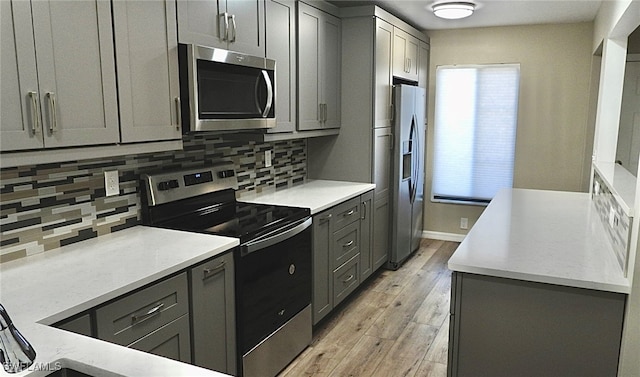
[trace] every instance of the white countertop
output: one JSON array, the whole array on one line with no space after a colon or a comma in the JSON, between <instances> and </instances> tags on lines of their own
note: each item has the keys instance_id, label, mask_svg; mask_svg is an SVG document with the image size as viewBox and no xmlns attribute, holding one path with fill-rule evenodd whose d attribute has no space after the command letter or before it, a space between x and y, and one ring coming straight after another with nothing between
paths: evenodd
<instances>
[{"instance_id":1,"label":"white countertop","mask_svg":"<svg viewBox=\"0 0 640 377\"><path fill-rule=\"evenodd\" d=\"M303 184L282 190L268 193L251 193L243 194L238 200L243 202L309 208L312 215L319 213L338 204L374 189L376 184L323 180L310 180Z\"/></svg>"},{"instance_id":2,"label":"white countertop","mask_svg":"<svg viewBox=\"0 0 640 377\"><path fill-rule=\"evenodd\" d=\"M630 293L630 283L625 277L606 235L604 228L588 193L579 193L516 189L499 191L450 259L448 265L451 270L470 273L621 293Z\"/></svg>"},{"instance_id":3,"label":"white countertop","mask_svg":"<svg viewBox=\"0 0 640 377\"><path fill-rule=\"evenodd\" d=\"M80 371L87 365L106 371L111 375L136 376L222 376L223 374L47 326L159 279L222 253L238 245L239 239L139 226L17 260L0 264L0 300L18 329L32 345L36 351L35 365L51 364L63 358L63 365L73 366ZM46 375L48 372L35 372L31 374L27 371L16 375Z\"/></svg>"}]
</instances>

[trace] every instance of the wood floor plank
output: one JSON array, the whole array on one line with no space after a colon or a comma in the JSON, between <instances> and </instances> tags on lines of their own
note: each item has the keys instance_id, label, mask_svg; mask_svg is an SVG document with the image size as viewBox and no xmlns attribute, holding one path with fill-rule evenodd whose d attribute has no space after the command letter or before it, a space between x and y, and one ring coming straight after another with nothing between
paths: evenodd
<instances>
[{"instance_id":1,"label":"wood floor plank","mask_svg":"<svg viewBox=\"0 0 640 377\"><path fill-rule=\"evenodd\" d=\"M433 362L443 364L446 366L448 359L449 323L449 318L447 318L439 328L438 333L434 342L430 348L425 356L425 362Z\"/></svg>"},{"instance_id":2,"label":"wood floor plank","mask_svg":"<svg viewBox=\"0 0 640 377\"><path fill-rule=\"evenodd\" d=\"M415 375L416 377L420 376L421 377L447 377L447 365L439 363L427 361L423 361Z\"/></svg>"},{"instance_id":3,"label":"wood floor plank","mask_svg":"<svg viewBox=\"0 0 640 377\"><path fill-rule=\"evenodd\" d=\"M449 271L443 271L439 276L436 284L426 297L422 304L418 309L414 316L413 320L419 323L428 324L434 326L440 326L448 318L450 310L450 296L451 274Z\"/></svg>"},{"instance_id":4,"label":"wood floor plank","mask_svg":"<svg viewBox=\"0 0 640 377\"><path fill-rule=\"evenodd\" d=\"M312 344L281 373L279 377L316 376L399 376L446 377L450 275L446 263L459 243L424 239L419 250L397 271L379 271L368 281L315 328Z\"/></svg>"},{"instance_id":5,"label":"wood floor plank","mask_svg":"<svg viewBox=\"0 0 640 377\"><path fill-rule=\"evenodd\" d=\"M429 348L434 341L438 331L437 327L410 322L405 328L404 331L381 361L373 376L387 377L392 376L400 376L407 377L415 375Z\"/></svg>"},{"instance_id":6,"label":"wood floor plank","mask_svg":"<svg viewBox=\"0 0 640 377\"><path fill-rule=\"evenodd\" d=\"M381 339L364 335L360 340L348 354L343 359L329 375L333 377L358 376L369 376L373 375L382 359L392 347L394 342L389 340Z\"/></svg>"}]
</instances>

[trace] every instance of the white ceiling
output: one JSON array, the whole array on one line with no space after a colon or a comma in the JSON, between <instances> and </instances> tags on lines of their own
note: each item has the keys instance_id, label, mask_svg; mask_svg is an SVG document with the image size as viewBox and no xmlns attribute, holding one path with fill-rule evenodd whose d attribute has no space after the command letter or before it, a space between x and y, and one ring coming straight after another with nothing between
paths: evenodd
<instances>
[{"instance_id":1,"label":"white ceiling","mask_svg":"<svg viewBox=\"0 0 640 377\"><path fill-rule=\"evenodd\" d=\"M331 3L341 7L368 4L375 4L401 18L421 30L463 28L533 24L558 23L571 23L595 20L594 19L603 0L464 0L476 3L476 11L472 16L459 20L443 20L434 16L431 7L436 1L440 3L444 0L378 0L364 1L334 0Z\"/></svg>"}]
</instances>

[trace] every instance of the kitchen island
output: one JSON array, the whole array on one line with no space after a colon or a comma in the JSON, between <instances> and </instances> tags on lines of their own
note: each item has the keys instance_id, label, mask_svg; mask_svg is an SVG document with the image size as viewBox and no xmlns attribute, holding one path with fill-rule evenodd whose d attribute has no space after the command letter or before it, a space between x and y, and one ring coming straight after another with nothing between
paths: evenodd
<instances>
[{"instance_id":1,"label":"kitchen island","mask_svg":"<svg viewBox=\"0 0 640 377\"><path fill-rule=\"evenodd\" d=\"M607 237L606 231L588 194L532 190L513 189L500 191L447 263L452 273L452 284L448 375L453 376L475 376L480 375L503 376L615 376L617 372L624 308L630 285Z\"/></svg>"},{"instance_id":2,"label":"kitchen island","mask_svg":"<svg viewBox=\"0 0 640 377\"><path fill-rule=\"evenodd\" d=\"M90 375L109 376L223 376L220 373L53 327L50 325L121 296L208 259L226 252L239 244L239 239L140 226L124 230L17 260L0 264L0 300L18 329L36 350L36 358L32 367L14 376L44 376L58 368L71 368Z\"/></svg>"}]
</instances>

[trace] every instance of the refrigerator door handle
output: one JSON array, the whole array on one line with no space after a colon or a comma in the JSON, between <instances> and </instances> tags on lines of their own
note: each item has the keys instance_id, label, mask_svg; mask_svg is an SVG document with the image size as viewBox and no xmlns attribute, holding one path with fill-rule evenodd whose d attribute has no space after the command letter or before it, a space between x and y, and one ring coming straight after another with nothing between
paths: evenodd
<instances>
[{"instance_id":1,"label":"refrigerator door handle","mask_svg":"<svg viewBox=\"0 0 640 377\"><path fill-rule=\"evenodd\" d=\"M416 198L419 173L419 153L418 153L420 145L419 135L417 131L417 119L414 113L412 117L412 121L410 133L411 150L412 162L412 170L410 184L410 202L413 204Z\"/></svg>"}]
</instances>

